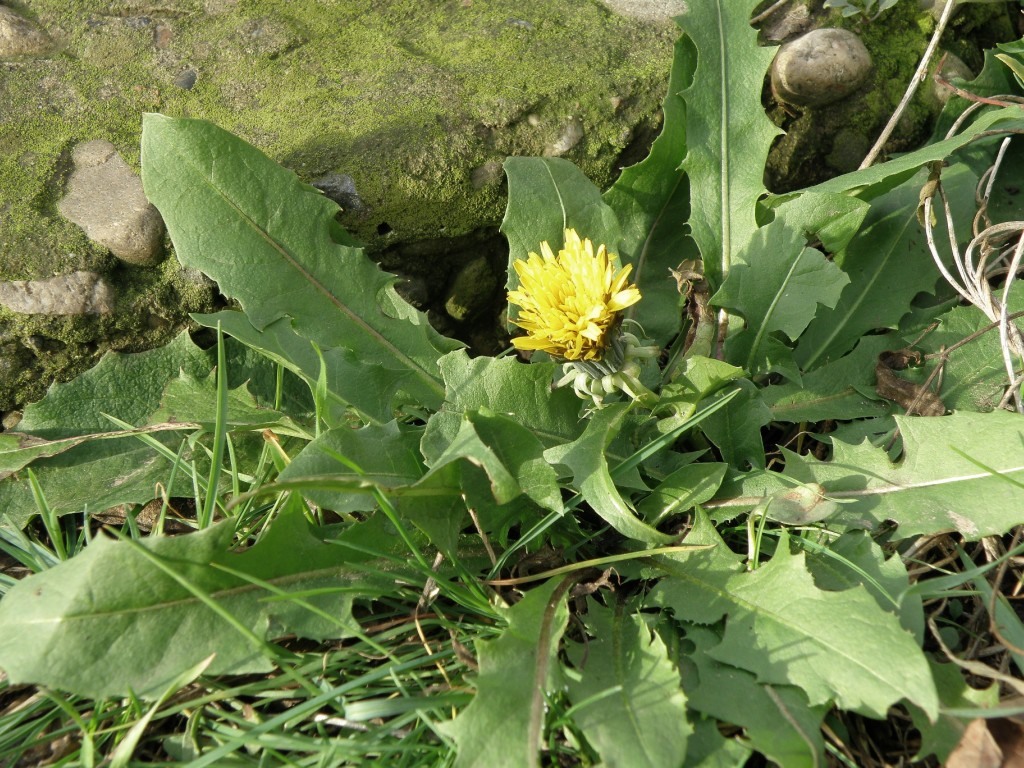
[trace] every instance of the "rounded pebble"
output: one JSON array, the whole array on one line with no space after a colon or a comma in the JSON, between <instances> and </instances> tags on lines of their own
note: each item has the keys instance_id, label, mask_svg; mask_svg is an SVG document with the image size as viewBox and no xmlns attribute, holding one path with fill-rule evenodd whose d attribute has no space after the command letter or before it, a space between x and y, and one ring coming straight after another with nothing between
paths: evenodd
<instances>
[{"instance_id":1,"label":"rounded pebble","mask_svg":"<svg viewBox=\"0 0 1024 768\"><path fill-rule=\"evenodd\" d=\"M773 91L779 100L797 106L818 107L840 100L858 89L866 80L873 64L870 55L857 35L847 30L831 28L823 28L814 30L781 46L772 65L771 80Z\"/></svg>"},{"instance_id":2,"label":"rounded pebble","mask_svg":"<svg viewBox=\"0 0 1024 768\"><path fill-rule=\"evenodd\" d=\"M556 141L545 148L544 156L549 157L559 157L566 154L581 141L584 135L583 124L576 118L574 117L569 119L563 128L562 133Z\"/></svg>"},{"instance_id":3,"label":"rounded pebble","mask_svg":"<svg viewBox=\"0 0 1024 768\"><path fill-rule=\"evenodd\" d=\"M64 217L81 227L89 238L107 248L119 259L130 264L146 266L158 263L162 256L163 222L157 210L146 200L141 180L124 161L111 143L104 140L93 140L77 146L73 154L74 168L69 178L65 197L58 202L58 209Z\"/></svg>"}]
</instances>

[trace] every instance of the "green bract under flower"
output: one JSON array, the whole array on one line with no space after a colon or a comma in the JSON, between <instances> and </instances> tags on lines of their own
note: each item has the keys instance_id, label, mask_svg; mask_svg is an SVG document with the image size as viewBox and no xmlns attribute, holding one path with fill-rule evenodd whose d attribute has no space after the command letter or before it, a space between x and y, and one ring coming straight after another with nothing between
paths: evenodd
<instances>
[{"instance_id":1,"label":"green bract under flower","mask_svg":"<svg viewBox=\"0 0 1024 768\"><path fill-rule=\"evenodd\" d=\"M512 340L513 345L519 350L540 350L563 360L601 360L610 344L611 336L619 321L619 313L640 300L640 291L628 281L631 265L616 270L615 255L609 254L603 244L595 250L590 239L581 239L574 229L565 229L565 246L555 255L547 241L541 243L541 255L531 252L526 260L516 260L513 266L520 280L519 288L508 293L508 301L521 309L514 321L526 334Z\"/></svg>"}]
</instances>

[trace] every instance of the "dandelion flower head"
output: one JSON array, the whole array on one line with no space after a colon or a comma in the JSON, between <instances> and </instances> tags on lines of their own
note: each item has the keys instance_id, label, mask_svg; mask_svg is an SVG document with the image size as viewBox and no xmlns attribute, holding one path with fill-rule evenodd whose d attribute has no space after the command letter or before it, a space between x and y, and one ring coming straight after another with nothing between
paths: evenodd
<instances>
[{"instance_id":1,"label":"dandelion flower head","mask_svg":"<svg viewBox=\"0 0 1024 768\"><path fill-rule=\"evenodd\" d=\"M632 265L616 270L616 257L602 244L595 250L590 239L581 239L573 228L564 231L564 247L555 255L547 241L541 243L540 254L530 252L527 260L516 260L513 265L520 282L518 289L509 292L508 301L520 309L514 321L526 334L512 340L513 345L519 350L541 350L563 360L601 360L619 321L619 313L640 300L640 291L627 281Z\"/></svg>"}]
</instances>

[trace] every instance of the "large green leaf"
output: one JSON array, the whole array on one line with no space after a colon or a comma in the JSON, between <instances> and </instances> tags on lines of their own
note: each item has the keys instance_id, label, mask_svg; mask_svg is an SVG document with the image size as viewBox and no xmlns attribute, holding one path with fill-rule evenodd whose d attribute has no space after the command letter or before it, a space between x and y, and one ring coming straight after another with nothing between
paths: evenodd
<instances>
[{"instance_id":1,"label":"large green leaf","mask_svg":"<svg viewBox=\"0 0 1024 768\"><path fill-rule=\"evenodd\" d=\"M93 697L158 694L184 670L215 653L208 674L267 672L274 668L263 647L264 640L288 634L319 638L348 636L356 627L350 613L355 586L361 594L379 594L383 583L357 566L371 556L320 541L300 514L292 513L279 519L256 546L240 555L230 552L235 521L226 521L202 532L171 538L150 538L137 543L98 537L85 551L70 560L16 584L0 603L0 665L12 681L42 684ZM303 592L302 601L274 599L275 591L221 568L219 564L284 592ZM368 527L350 533L366 547L384 535ZM232 616L235 626L195 593L202 592L214 606Z\"/></svg>"},{"instance_id":2,"label":"large green leaf","mask_svg":"<svg viewBox=\"0 0 1024 768\"><path fill-rule=\"evenodd\" d=\"M826 462L786 452L786 474L800 481L821 483L829 497L845 501L833 521L855 527L875 526L888 519L898 523L900 537L955 531L972 540L1003 533L1024 522L1019 483L1024 482L1024 423L1019 415L997 411L989 413L958 412L942 417L895 417L903 442L903 457L894 465L883 450L865 442L857 446L835 440L832 459Z\"/></svg>"},{"instance_id":3,"label":"large green leaf","mask_svg":"<svg viewBox=\"0 0 1024 768\"><path fill-rule=\"evenodd\" d=\"M396 278L379 270L358 248L338 244L332 237L337 206L251 146L218 127L202 121L146 115L142 141L143 180L146 194L162 213L180 261L213 277L225 294L238 300L253 326L259 330L284 317L291 317L296 332L325 349L344 347L365 361L411 371L403 386L427 406L438 406L444 393L436 358L459 345L434 333L424 317L399 298L393 287Z\"/></svg>"},{"instance_id":4,"label":"large green leaf","mask_svg":"<svg viewBox=\"0 0 1024 768\"><path fill-rule=\"evenodd\" d=\"M756 750L772 761L787 768L820 768L824 766L824 743L819 728L828 709L824 706L811 707L802 691L790 685L761 685L752 673L714 660L709 652L722 640L714 630L698 626L687 626L686 639L696 645L695 651L683 658L683 680L691 708L726 723L744 728L745 740Z\"/></svg>"},{"instance_id":5,"label":"large green leaf","mask_svg":"<svg viewBox=\"0 0 1024 768\"><path fill-rule=\"evenodd\" d=\"M903 698L918 705L933 719L939 704L924 654L910 633L901 627L896 616L880 608L875 600L860 586L840 592L827 592L816 587L801 554L792 555L784 536L773 559L753 572L736 572L730 567L713 567L704 552L657 559L665 575L652 590L651 601L672 609L678 619L706 624L727 618L722 642L708 652L714 660L752 672L761 684L798 686L806 693L811 706L835 703L841 708L884 719L889 707Z\"/></svg>"},{"instance_id":6,"label":"large green leaf","mask_svg":"<svg viewBox=\"0 0 1024 768\"><path fill-rule=\"evenodd\" d=\"M679 673L669 658L667 648L658 635L652 633L640 616L605 608L591 601L585 623L594 640L571 644L569 653L574 669L566 673L570 699L575 703L574 720L608 768L656 768L681 765L686 753L687 736L692 730L686 719L686 699L680 687Z\"/></svg>"},{"instance_id":7,"label":"large green leaf","mask_svg":"<svg viewBox=\"0 0 1024 768\"><path fill-rule=\"evenodd\" d=\"M789 340L796 340L815 316L818 306L835 307L843 288L850 282L848 277L819 251L805 246L804 235L780 217L755 233L749 245L741 251L721 287L711 299L714 305L734 310L744 317L746 328L726 341L726 351L729 361L742 367L751 374L764 373L780 368L782 361L773 358L772 335L781 331Z\"/></svg>"},{"instance_id":8,"label":"large green leaf","mask_svg":"<svg viewBox=\"0 0 1024 768\"><path fill-rule=\"evenodd\" d=\"M625 169L614 184L604 195L604 200L615 212L622 225L621 259L634 265L632 279L640 289L643 300L626 310L625 316L636 320L643 326L646 335L663 347L680 328L680 298L677 286L669 270L677 267L684 259L696 259L699 255L684 226L689 214L689 183L679 164L686 152L686 107L680 93L691 81L696 63L696 53L690 40L682 35L675 45L675 55L663 108L663 126L646 159L637 165Z\"/></svg>"},{"instance_id":9,"label":"large green leaf","mask_svg":"<svg viewBox=\"0 0 1024 768\"><path fill-rule=\"evenodd\" d=\"M736 383L741 393L725 406L705 417L701 424L701 429L705 435L719 450L723 459L732 466L745 469L764 467L766 458L760 429L771 421L771 413L762 400L760 391L749 380L741 379Z\"/></svg>"},{"instance_id":10,"label":"large green leaf","mask_svg":"<svg viewBox=\"0 0 1024 768\"><path fill-rule=\"evenodd\" d=\"M477 642L479 670L474 699L454 720L440 727L455 740L458 747L457 768L491 768L498 765L510 768L528 768L539 764L545 696L555 691L554 678L559 641L567 623L568 613L565 605L566 583L552 580L546 584L527 592L523 599L505 613L509 625L497 639Z\"/></svg>"},{"instance_id":11,"label":"large green leaf","mask_svg":"<svg viewBox=\"0 0 1024 768\"><path fill-rule=\"evenodd\" d=\"M565 228L574 228L581 238L590 238L596 247L604 243L609 252L617 254L621 237L620 225L612 208L602 200L599 189L570 161L559 158L509 157L504 165L509 187L508 203L501 228L509 244L508 289L518 287L518 278L511 265L517 259L525 260L530 252L539 253L541 241L547 241L555 254L563 246Z\"/></svg>"},{"instance_id":12,"label":"large green leaf","mask_svg":"<svg viewBox=\"0 0 1024 768\"><path fill-rule=\"evenodd\" d=\"M748 245L756 229L755 204L764 193L763 172L770 144L780 131L768 120L760 101L764 77L775 51L757 44L757 33L750 25L751 14L759 0L706 0L687 3L678 20L697 51L697 65L690 85L682 94L686 104L686 138L688 151L682 165L690 179L691 214L690 225L713 287L718 287L740 252Z\"/></svg>"}]
</instances>

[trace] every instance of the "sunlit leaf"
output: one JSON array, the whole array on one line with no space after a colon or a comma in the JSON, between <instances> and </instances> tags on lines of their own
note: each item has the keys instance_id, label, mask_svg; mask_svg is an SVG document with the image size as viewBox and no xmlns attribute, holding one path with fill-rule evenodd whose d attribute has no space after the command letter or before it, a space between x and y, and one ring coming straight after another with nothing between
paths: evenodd
<instances>
[{"instance_id":1,"label":"sunlit leaf","mask_svg":"<svg viewBox=\"0 0 1024 768\"><path fill-rule=\"evenodd\" d=\"M605 765L641 768L680 765L686 752L686 741L691 729L686 719L686 700L680 687L679 672L669 659L666 646L657 635L653 635L641 617L605 608L591 601L585 621L593 640L572 644L568 653L575 669L567 675L569 696L578 705L573 718L597 752Z\"/></svg>"}]
</instances>

